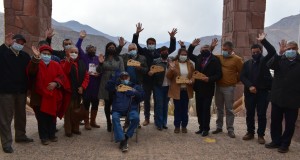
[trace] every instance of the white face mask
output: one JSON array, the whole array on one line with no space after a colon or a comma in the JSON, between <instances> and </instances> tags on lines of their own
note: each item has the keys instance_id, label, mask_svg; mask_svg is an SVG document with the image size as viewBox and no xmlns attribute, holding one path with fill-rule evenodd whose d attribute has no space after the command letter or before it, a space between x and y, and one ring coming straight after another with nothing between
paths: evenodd
<instances>
[{"instance_id":1,"label":"white face mask","mask_svg":"<svg viewBox=\"0 0 300 160\"><path fill-rule=\"evenodd\" d=\"M70 58L74 60L77 59L78 55L79 54L74 53L70 53Z\"/></svg>"},{"instance_id":2,"label":"white face mask","mask_svg":"<svg viewBox=\"0 0 300 160\"><path fill-rule=\"evenodd\" d=\"M181 55L179 57L179 61L181 62L185 62L187 60L187 56Z\"/></svg>"}]
</instances>

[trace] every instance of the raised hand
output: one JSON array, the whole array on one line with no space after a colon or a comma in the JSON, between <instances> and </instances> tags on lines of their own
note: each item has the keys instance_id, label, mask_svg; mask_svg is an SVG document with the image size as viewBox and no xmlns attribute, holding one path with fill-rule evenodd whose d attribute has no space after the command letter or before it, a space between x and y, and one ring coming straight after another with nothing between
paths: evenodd
<instances>
[{"instance_id":1,"label":"raised hand","mask_svg":"<svg viewBox=\"0 0 300 160\"><path fill-rule=\"evenodd\" d=\"M286 44L287 46L287 41L283 39L282 38L281 42L279 42L280 51L279 52L281 55L284 54L284 53L287 49Z\"/></svg>"},{"instance_id":2,"label":"raised hand","mask_svg":"<svg viewBox=\"0 0 300 160\"><path fill-rule=\"evenodd\" d=\"M259 34L259 35L257 39L259 41L261 41L266 38L267 34L266 33L263 33Z\"/></svg>"},{"instance_id":3,"label":"raised hand","mask_svg":"<svg viewBox=\"0 0 300 160\"><path fill-rule=\"evenodd\" d=\"M216 47L218 44L218 40L219 39L215 38L214 39L213 38L210 46L212 47Z\"/></svg>"},{"instance_id":4,"label":"raised hand","mask_svg":"<svg viewBox=\"0 0 300 160\"><path fill-rule=\"evenodd\" d=\"M15 35L12 33L10 33L6 35L5 38L5 45L9 47L10 46L14 43L13 36Z\"/></svg>"},{"instance_id":5,"label":"raised hand","mask_svg":"<svg viewBox=\"0 0 300 160\"><path fill-rule=\"evenodd\" d=\"M103 63L105 59L103 54L101 52L98 57L99 63Z\"/></svg>"},{"instance_id":6,"label":"raised hand","mask_svg":"<svg viewBox=\"0 0 300 160\"><path fill-rule=\"evenodd\" d=\"M47 89L51 91L55 89L57 87L57 83L55 82L50 82L47 87Z\"/></svg>"},{"instance_id":7,"label":"raised hand","mask_svg":"<svg viewBox=\"0 0 300 160\"><path fill-rule=\"evenodd\" d=\"M52 28L50 28L45 31L45 36L46 38L50 38L51 39L55 34L54 33L54 29Z\"/></svg>"},{"instance_id":8,"label":"raised hand","mask_svg":"<svg viewBox=\"0 0 300 160\"><path fill-rule=\"evenodd\" d=\"M138 34L144 30L144 28L142 28L142 23L138 22L140 23L136 24L136 34Z\"/></svg>"},{"instance_id":9,"label":"raised hand","mask_svg":"<svg viewBox=\"0 0 300 160\"><path fill-rule=\"evenodd\" d=\"M180 40L179 39L178 43L181 47L185 46L184 42Z\"/></svg>"},{"instance_id":10,"label":"raised hand","mask_svg":"<svg viewBox=\"0 0 300 160\"><path fill-rule=\"evenodd\" d=\"M78 93L81 94L83 94L83 87L79 87L78 89Z\"/></svg>"},{"instance_id":11,"label":"raised hand","mask_svg":"<svg viewBox=\"0 0 300 160\"><path fill-rule=\"evenodd\" d=\"M199 45L201 41L200 38L195 38L197 39L194 39L192 43L190 44L195 47L195 46Z\"/></svg>"},{"instance_id":12,"label":"raised hand","mask_svg":"<svg viewBox=\"0 0 300 160\"><path fill-rule=\"evenodd\" d=\"M124 46L125 46L127 42L126 43L123 37L121 37L117 40L119 41L119 46L123 47Z\"/></svg>"},{"instance_id":13,"label":"raised hand","mask_svg":"<svg viewBox=\"0 0 300 160\"><path fill-rule=\"evenodd\" d=\"M81 30L80 33L80 39L84 39L86 36L87 35L85 30Z\"/></svg>"},{"instance_id":14,"label":"raised hand","mask_svg":"<svg viewBox=\"0 0 300 160\"><path fill-rule=\"evenodd\" d=\"M34 46L32 46L32 50L35 57L39 58L40 57L40 53L38 49Z\"/></svg>"},{"instance_id":15,"label":"raised hand","mask_svg":"<svg viewBox=\"0 0 300 160\"><path fill-rule=\"evenodd\" d=\"M177 28L173 28L171 32L168 32L171 38L174 38L177 33Z\"/></svg>"}]
</instances>

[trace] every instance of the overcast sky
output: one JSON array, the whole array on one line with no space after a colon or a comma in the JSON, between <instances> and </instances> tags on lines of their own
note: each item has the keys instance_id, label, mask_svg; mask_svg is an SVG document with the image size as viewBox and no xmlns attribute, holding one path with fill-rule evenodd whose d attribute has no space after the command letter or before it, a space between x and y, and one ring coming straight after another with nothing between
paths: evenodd
<instances>
[{"instance_id":1,"label":"overcast sky","mask_svg":"<svg viewBox=\"0 0 300 160\"><path fill-rule=\"evenodd\" d=\"M190 41L197 37L201 37L211 35L220 35L222 32L222 20L223 0L139 0L57 0L53 0L53 6L52 17L59 22L65 22L71 20L75 20L81 23L89 25L98 30L113 36L123 36L127 40L131 41L132 35L135 31L135 24L140 21L145 29L140 36L140 42L144 43L144 41L149 37L155 37L159 43L164 42L169 40L168 32L174 27L178 28L177 40ZM299 14L300 10L300 0L267 0L267 4L265 22L265 26L268 26L287 16ZM3 0L0 4L0 11L3 12Z\"/></svg>"}]
</instances>

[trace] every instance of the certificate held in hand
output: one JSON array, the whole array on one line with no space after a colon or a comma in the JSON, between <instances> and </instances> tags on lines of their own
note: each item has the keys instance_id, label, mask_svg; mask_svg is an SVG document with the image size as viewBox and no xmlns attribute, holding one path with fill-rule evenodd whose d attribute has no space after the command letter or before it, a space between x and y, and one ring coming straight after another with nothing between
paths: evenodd
<instances>
[{"instance_id":1,"label":"certificate held in hand","mask_svg":"<svg viewBox=\"0 0 300 160\"><path fill-rule=\"evenodd\" d=\"M121 84L117 87L117 91L120 92L125 92L129 90L132 90L132 87L122 84Z\"/></svg>"},{"instance_id":2,"label":"certificate held in hand","mask_svg":"<svg viewBox=\"0 0 300 160\"><path fill-rule=\"evenodd\" d=\"M127 62L127 66L140 67L141 65L141 63L132 59L129 59Z\"/></svg>"},{"instance_id":3,"label":"certificate held in hand","mask_svg":"<svg viewBox=\"0 0 300 160\"><path fill-rule=\"evenodd\" d=\"M176 83L179 84L186 84L190 83L190 80L189 79L185 77L177 76L176 79Z\"/></svg>"},{"instance_id":4,"label":"certificate held in hand","mask_svg":"<svg viewBox=\"0 0 300 160\"><path fill-rule=\"evenodd\" d=\"M201 78L205 77L207 76L202 73L198 71L196 71L194 72L192 77L196 79L203 79Z\"/></svg>"},{"instance_id":5,"label":"certificate held in hand","mask_svg":"<svg viewBox=\"0 0 300 160\"><path fill-rule=\"evenodd\" d=\"M164 67L156 65L152 65L150 69L151 72L156 73L163 72L164 71Z\"/></svg>"}]
</instances>

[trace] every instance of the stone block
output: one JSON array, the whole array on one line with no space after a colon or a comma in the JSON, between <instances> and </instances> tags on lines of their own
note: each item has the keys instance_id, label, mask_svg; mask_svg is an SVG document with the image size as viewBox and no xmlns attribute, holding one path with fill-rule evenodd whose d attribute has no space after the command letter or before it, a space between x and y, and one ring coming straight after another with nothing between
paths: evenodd
<instances>
[{"instance_id":1,"label":"stone block","mask_svg":"<svg viewBox=\"0 0 300 160\"><path fill-rule=\"evenodd\" d=\"M5 9L9 8L10 10L12 7L12 0L3 0L4 6Z\"/></svg>"},{"instance_id":2,"label":"stone block","mask_svg":"<svg viewBox=\"0 0 300 160\"><path fill-rule=\"evenodd\" d=\"M10 0L12 1L11 4L12 2L11 6L12 4L12 9L16 10L17 11L22 11L23 9L23 0Z\"/></svg>"},{"instance_id":3,"label":"stone block","mask_svg":"<svg viewBox=\"0 0 300 160\"><path fill-rule=\"evenodd\" d=\"M264 19L265 15L264 13L252 12L251 18L252 26L253 29L260 29L264 28Z\"/></svg>"},{"instance_id":4,"label":"stone block","mask_svg":"<svg viewBox=\"0 0 300 160\"><path fill-rule=\"evenodd\" d=\"M255 0L257 1L250 2L249 7L251 12L256 12L265 13L266 9L266 0Z\"/></svg>"},{"instance_id":5,"label":"stone block","mask_svg":"<svg viewBox=\"0 0 300 160\"><path fill-rule=\"evenodd\" d=\"M39 18L35 16L22 16L21 19L24 25L24 28L22 28L30 33L30 34L35 35L39 35L39 33L40 29L42 29L39 25Z\"/></svg>"},{"instance_id":6,"label":"stone block","mask_svg":"<svg viewBox=\"0 0 300 160\"><path fill-rule=\"evenodd\" d=\"M18 16L16 16L14 22L15 26L19 28L22 28L23 26L23 24L21 18Z\"/></svg>"},{"instance_id":7,"label":"stone block","mask_svg":"<svg viewBox=\"0 0 300 160\"><path fill-rule=\"evenodd\" d=\"M233 17L233 30L236 31L246 31L247 29L247 16L246 12L234 12Z\"/></svg>"},{"instance_id":8,"label":"stone block","mask_svg":"<svg viewBox=\"0 0 300 160\"><path fill-rule=\"evenodd\" d=\"M41 8L38 8L38 0L24 0L24 2L23 15L32 16L37 16L37 10Z\"/></svg>"},{"instance_id":9,"label":"stone block","mask_svg":"<svg viewBox=\"0 0 300 160\"><path fill-rule=\"evenodd\" d=\"M249 0L238 0L237 2L236 0L237 6L237 11L248 11L249 9Z\"/></svg>"},{"instance_id":10,"label":"stone block","mask_svg":"<svg viewBox=\"0 0 300 160\"><path fill-rule=\"evenodd\" d=\"M247 32L237 32L236 35L236 46L239 47L249 47L249 33Z\"/></svg>"}]
</instances>

